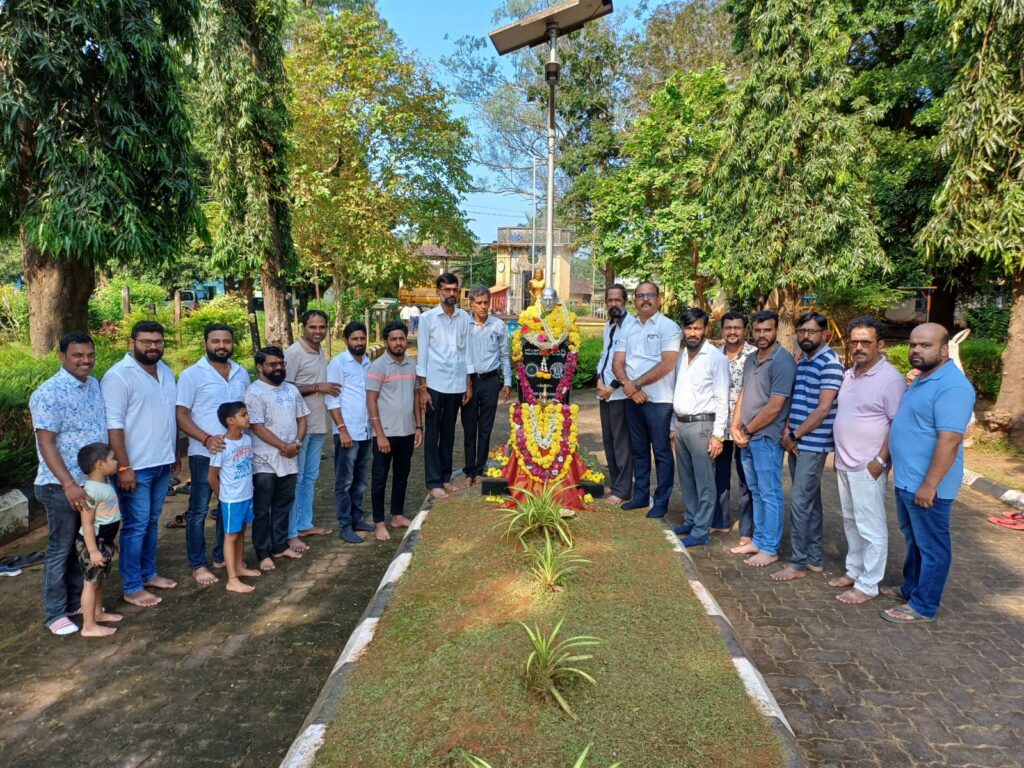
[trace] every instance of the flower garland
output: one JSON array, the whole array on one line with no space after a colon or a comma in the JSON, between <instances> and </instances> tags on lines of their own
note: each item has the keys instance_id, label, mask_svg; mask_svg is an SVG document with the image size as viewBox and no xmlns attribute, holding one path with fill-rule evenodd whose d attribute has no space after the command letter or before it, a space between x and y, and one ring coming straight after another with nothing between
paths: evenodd
<instances>
[{"instance_id":1,"label":"flower garland","mask_svg":"<svg viewBox=\"0 0 1024 768\"><path fill-rule=\"evenodd\" d=\"M540 483L556 483L562 480L567 474L578 448L578 429L577 425L578 405L552 404L542 405L523 404L510 406L510 417L513 427L513 433L510 442L520 465L531 479Z\"/></svg>"},{"instance_id":2,"label":"flower garland","mask_svg":"<svg viewBox=\"0 0 1024 768\"><path fill-rule=\"evenodd\" d=\"M563 403L570 390L578 362L578 353L581 337L576 321L576 315L559 306L560 312L554 312L543 318L537 305L531 305L519 315L520 328L513 333L511 341L511 360L515 366L520 389L527 404L537 405L537 397L529 381L523 362L523 338L536 345L542 356L547 357L564 341L568 340L568 352L563 375L555 391L554 400ZM536 373L538 379L552 379L550 372L542 370Z\"/></svg>"}]
</instances>

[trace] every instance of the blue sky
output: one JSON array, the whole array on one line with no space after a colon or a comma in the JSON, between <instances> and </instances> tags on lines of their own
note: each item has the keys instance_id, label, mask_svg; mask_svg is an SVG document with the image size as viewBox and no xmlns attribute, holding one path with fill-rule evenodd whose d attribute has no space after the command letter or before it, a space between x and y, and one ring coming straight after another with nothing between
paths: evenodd
<instances>
[{"instance_id":1,"label":"blue sky","mask_svg":"<svg viewBox=\"0 0 1024 768\"><path fill-rule=\"evenodd\" d=\"M397 33L407 48L417 52L420 59L432 68L435 79L443 83L447 82L447 74L439 62L441 58L454 52L454 41L465 35L484 36L495 26L492 22L494 10L501 5L500 0L377 0L378 11ZM532 210L531 198L487 193L476 193L466 196L464 208L472 230L482 243L495 240L497 227L524 223ZM630 11L638 5L638 0L615 0L615 15ZM538 195L544 195L544 178L538 175ZM466 116L467 109L461 104L456 107L456 115ZM483 169L472 168L474 179L483 176Z\"/></svg>"}]
</instances>

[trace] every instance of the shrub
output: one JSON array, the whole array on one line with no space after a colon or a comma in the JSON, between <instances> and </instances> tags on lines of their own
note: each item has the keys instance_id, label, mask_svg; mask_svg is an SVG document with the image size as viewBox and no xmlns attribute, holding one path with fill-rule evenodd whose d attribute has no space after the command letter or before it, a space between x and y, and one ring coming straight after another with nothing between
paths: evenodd
<instances>
[{"instance_id":1,"label":"shrub","mask_svg":"<svg viewBox=\"0 0 1024 768\"><path fill-rule=\"evenodd\" d=\"M972 382L979 398L990 400L995 399L998 395L1002 377L1002 355L1005 348L1004 344L984 339L972 340L960 344L960 356L967 378ZM909 349L906 344L887 347L886 354L889 360L904 375L912 369L908 359Z\"/></svg>"},{"instance_id":2,"label":"shrub","mask_svg":"<svg viewBox=\"0 0 1024 768\"><path fill-rule=\"evenodd\" d=\"M514 536L526 549L526 536L543 534L553 536L568 546L572 546L572 537L567 521L562 517L561 506L555 498L554 488L545 486L541 492L533 493L525 489L515 489L523 494L524 498L516 503L516 507L504 518L507 523L506 535Z\"/></svg>"},{"instance_id":3,"label":"shrub","mask_svg":"<svg viewBox=\"0 0 1024 768\"><path fill-rule=\"evenodd\" d=\"M27 291L12 285L0 285L0 339L20 340L27 339L29 319L29 311Z\"/></svg>"},{"instance_id":4,"label":"shrub","mask_svg":"<svg viewBox=\"0 0 1024 768\"><path fill-rule=\"evenodd\" d=\"M189 313L182 321L182 329L183 343L187 345L196 344L201 346L204 340L203 331L207 325L215 323L225 324L234 330L236 347L242 346L251 347L249 324L249 318L244 301L241 297L222 294Z\"/></svg>"},{"instance_id":5,"label":"shrub","mask_svg":"<svg viewBox=\"0 0 1024 768\"><path fill-rule=\"evenodd\" d=\"M596 380L596 369L600 359L604 341L598 336L583 336L578 353L578 362L573 384L573 388L581 388Z\"/></svg>"},{"instance_id":6,"label":"shrub","mask_svg":"<svg viewBox=\"0 0 1024 768\"><path fill-rule=\"evenodd\" d=\"M97 326L107 321L119 323L124 319L121 303L122 288L127 287L129 291L132 314L145 312L151 302L159 309L164 305L167 299L167 291L160 285L119 274L103 287L97 291L91 303L95 306L90 319L98 321Z\"/></svg>"},{"instance_id":7,"label":"shrub","mask_svg":"<svg viewBox=\"0 0 1024 768\"><path fill-rule=\"evenodd\" d=\"M593 684L597 684L591 675L575 666L578 662L590 659L593 655L577 653L580 649L598 645L602 642L598 638L590 636L576 636L561 640L556 640L565 618L559 620L546 637L538 625L532 628L521 622L520 623L530 638L533 649L526 662L525 671L528 686L539 693L549 694L570 717L577 719L564 697L562 687L566 682L579 678Z\"/></svg>"},{"instance_id":8,"label":"shrub","mask_svg":"<svg viewBox=\"0 0 1024 768\"><path fill-rule=\"evenodd\" d=\"M527 551L533 562L531 572L541 584L553 591L560 591L563 587L563 583L566 577L578 569L582 565L590 563L590 560L576 556L571 546L561 550L557 549L553 544L550 534L545 529L544 534L545 543L543 547L532 548Z\"/></svg>"},{"instance_id":9,"label":"shrub","mask_svg":"<svg viewBox=\"0 0 1024 768\"><path fill-rule=\"evenodd\" d=\"M988 303L981 306L971 307L965 310L965 317L968 325L976 339L989 340L999 342L1005 342L1007 338L1009 329L1011 309L1007 302L1001 308L992 303Z\"/></svg>"}]
</instances>

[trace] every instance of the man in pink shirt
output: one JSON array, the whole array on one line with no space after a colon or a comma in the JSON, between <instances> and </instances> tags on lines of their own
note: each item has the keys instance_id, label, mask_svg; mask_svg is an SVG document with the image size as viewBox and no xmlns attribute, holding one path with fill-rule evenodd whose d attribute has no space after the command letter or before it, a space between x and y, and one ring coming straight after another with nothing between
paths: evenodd
<instances>
[{"instance_id":1,"label":"man in pink shirt","mask_svg":"<svg viewBox=\"0 0 1024 768\"><path fill-rule=\"evenodd\" d=\"M884 575L888 541L885 506L886 484L890 465L888 444L890 427L907 386L903 376L882 356L881 323L873 317L859 317L849 323L849 336L854 366L846 371L838 396L838 409L834 425L835 461L843 520L848 546L845 575L829 580L829 586L846 589L836 597L840 602L856 605L871 601L878 593L878 585Z\"/></svg>"}]
</instances>

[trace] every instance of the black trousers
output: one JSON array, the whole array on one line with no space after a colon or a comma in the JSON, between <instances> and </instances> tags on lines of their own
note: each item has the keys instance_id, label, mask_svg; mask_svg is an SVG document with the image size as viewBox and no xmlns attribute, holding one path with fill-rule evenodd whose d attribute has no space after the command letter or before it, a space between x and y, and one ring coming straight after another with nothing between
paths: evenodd
<instances>
[{"instance_id":1,"label":"black trousers","mask_svg":"<svg viewBox=\"0 0 1024 768\"><path fill-rule=\"evenodd\" d=\"M499 373L483 379L473 378L473 397L469 402L461 407L461 419L464 435L465 462L464 471L467 477L474 478L482 475L488 458L490 439L494 424L499 394L502 387L501 375Z\"/></svg>"},{"instance_id":2,"label":"black trousers","mask_svg":"<svg viewBox=\"0 0 1024 768\"><path fill-rule=\"evenodd\" d=\"M425 436L424 449L425 481L428 489L440 488L451 479L456 422L462 399L463 393L441 393L428 388L431 401L426 410L425 419Z\"/></svg>"},{"instance_id":3,"label":"black trousers","mask_svg":"<svg viewBox=\"0 0 1024 768\"><path fill-rule=\"evenodd\" d=\"M372 439L371 500L373 521L377 523L385 521L385 497L388 474L393 464L390 516L404 515L406 493L414 448L415 435L389 437L390 453L383 453L378 449L376 439Z\"/></svg>"},{"instance_id":4,"label":"black trousers","mask_svg":"<svg viewBox=\"0 0 1024 768\"><path fill-rule=\"evenodd\" d=\"M626 416L626 408L627 398L613 401L600 401L599 406L603 443L608 469L607 481L612 495L624 500L631 499L633 494L633 456L629 428Z\"/></svg>"},{"instance_id":5,"label":"black trousers","mask_svg":"<svg viewBox=\"0 0 1024 768\"><path fill-rule=\"evenodd\" d=\"M739 535L745 537L753 537L753 501L746 482L745 474L740 457L740 449L736 448L733 440L725 440L723 444L723 451L715 460L715 474L717 495L714 516L711 524L712 528L726 529L731 527L731 500L732 466L735 462L737 475L739 495L738 503Z\"/></svg>"},{"instance_id":6,"label":"black trousers","mask_svg":"<svg viewBox=\"0 0 1024 768\"><path fill-rule=\"evenodd\" d=\"M252 536L253 544L256 555L259 560L281 553L288 548L288 527L290 510L294 502L297 474L293 474L280 477L272 473L261 473L253 474L254 486Z\"/></svg>"}]
</instances>

